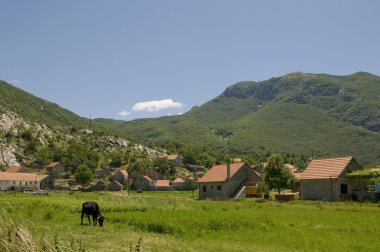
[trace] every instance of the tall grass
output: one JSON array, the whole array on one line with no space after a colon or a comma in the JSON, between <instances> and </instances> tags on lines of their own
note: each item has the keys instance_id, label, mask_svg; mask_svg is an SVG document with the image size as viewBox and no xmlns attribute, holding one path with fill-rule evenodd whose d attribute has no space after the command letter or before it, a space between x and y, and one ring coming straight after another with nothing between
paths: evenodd
<instances>
[{"instance_id":1,"label":"tall grass","mask_svg":"<svg viewBox=\"0 0 380 252\"><path fill-rule=\"evenodd\" d=\"M380 246L380 241L377 237L380 232L378 217L380 213L380 206L375 204L315 202L309 201L298 201L286 203L277 203L273 201L259 201L252 199L237 201L199 201L192 198L191 193L146 192L142 194L110 193L77 193L70 195L66 192L52 192L46 197L35 197L23 194L7 195L0 196L0 206L6 211L1 218L2 227L1 236L2 241L9 241L7 230L11 230L12 237L16 236L17 230L21 228L28 230L25 240L30 240L36 250L28 248L28 251L101 251L140 251L248 251L252 250L267 251L376 251ZM98 202L103 215L107 216L103 228L80 224L81 205L84 200L94 200ZM9 249L3 251L21 251ZM18 245L13 248L23 247Z\"/></svg>"}]
</instances>

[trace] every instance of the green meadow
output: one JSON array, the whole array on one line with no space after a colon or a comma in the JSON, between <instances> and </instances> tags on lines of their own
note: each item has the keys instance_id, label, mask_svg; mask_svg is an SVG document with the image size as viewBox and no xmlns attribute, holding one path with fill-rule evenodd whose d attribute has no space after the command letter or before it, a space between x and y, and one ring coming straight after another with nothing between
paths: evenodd
<instances>
[{"instance_id":1,"label":"green meadow","mask_svg":"<svg viewBox=\"0 0 380 252\"><path fill-rule=\"evenodd\" d=\"M253 199L246 199L235 201L201 201L193 198L192 192L144 192L140 194L132 192L129 196L126 192L114 193L103 192L91 193L77 192L73 193L57 191L45 196L31 195L24 193L0 193L0 250L19 251L25 250L44 251L378 251L380 247L380 205L373 203L339 203L304 201L298 201L283 203ZM80 225L81 203L87 200L93 200L98 202L103 215L107 218L104 223L104 227L92 227L84 218L85 225Z\"/></svg>"}]
</instances>

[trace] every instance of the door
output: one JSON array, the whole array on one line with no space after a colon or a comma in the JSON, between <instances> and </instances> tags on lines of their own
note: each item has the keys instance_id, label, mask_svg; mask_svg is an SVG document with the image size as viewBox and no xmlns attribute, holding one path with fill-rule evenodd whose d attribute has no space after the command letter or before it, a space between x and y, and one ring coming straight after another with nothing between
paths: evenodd
<instances>
[{"instance_id":1,"label":"door","mask_svg":"<svg viewBox=\"0 0 380 252\"><path fill-rule=\"evenodd\" d=\"M340 186L340 190L341 194L348 194L348 188L347 184L341 184Z\"/></svg>"}]
</instances>

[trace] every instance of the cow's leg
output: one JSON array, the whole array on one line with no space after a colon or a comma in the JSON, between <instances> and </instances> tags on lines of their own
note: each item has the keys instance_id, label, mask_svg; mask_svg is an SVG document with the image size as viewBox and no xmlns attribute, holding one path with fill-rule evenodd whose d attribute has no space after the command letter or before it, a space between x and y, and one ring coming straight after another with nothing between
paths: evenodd
<instances>
[{"instance_id":1,"label":"cow's leg","mask_svg":"<svg viewBox=\"0 0 380 252\"><path fill-rule=\"evenodd\" d=\"M93 214L93 226L96 226L97 224L97 218L95 214Z\"/></svg>"},{"instance_id":2,"label":"cow's leg","mask_svg":"<svg viewBox=\"0 0 380 252\"><path fill-rule=\"evenodd\" d=\"M87 216L89 224L91 224L90 216L88 214Z\"/></svg>"}]
</instances>

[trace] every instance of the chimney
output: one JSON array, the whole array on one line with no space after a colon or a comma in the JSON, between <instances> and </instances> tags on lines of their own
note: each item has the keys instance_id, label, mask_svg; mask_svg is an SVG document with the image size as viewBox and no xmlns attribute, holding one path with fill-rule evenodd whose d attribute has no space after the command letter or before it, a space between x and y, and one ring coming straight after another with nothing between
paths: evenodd
<instances>
[{"instance_id":1,"label":"chimney","mask_svg":"<svg viewBox=\"0 0 380 252\"><path fill-rule=\"evenodd\" d=\"M227 179L231 178L230 177L230 162L228 162L227 165Z\"/></svg>"}]
</instances>

